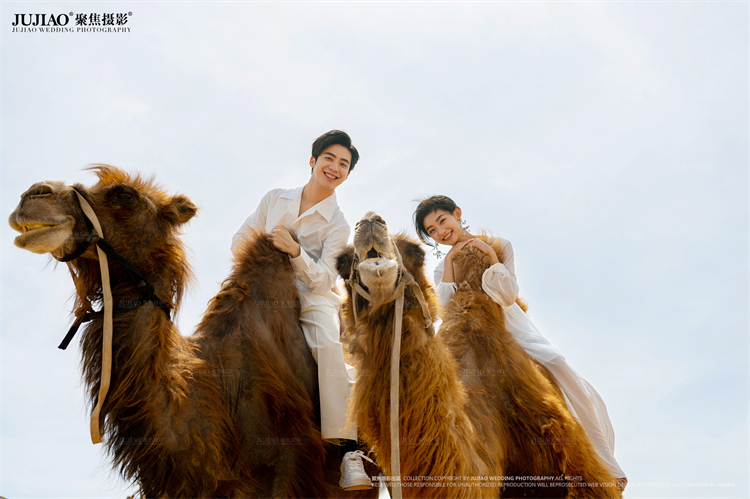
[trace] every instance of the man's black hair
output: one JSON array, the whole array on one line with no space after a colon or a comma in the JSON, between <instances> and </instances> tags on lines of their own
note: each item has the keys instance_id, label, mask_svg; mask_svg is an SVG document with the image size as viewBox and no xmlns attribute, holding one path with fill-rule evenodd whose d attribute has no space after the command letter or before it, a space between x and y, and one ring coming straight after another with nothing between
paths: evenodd
<instances>
[{"instance_id":1,"label":"man's black hair","mask_svg":"<svg viewBox=\"0 0 750 499\"><path fill-rule=\"evenodd\" d=\"M353 170L359 158L359 154L356 148L352 145L350 136L346 132L338 130L330 130L319 137L312 143L312 156L316 161L321 153L328 147L335 144L341 145L347 148L351 154L351 159L349 167L349 173Z\"/></svg>"}]
</instances>

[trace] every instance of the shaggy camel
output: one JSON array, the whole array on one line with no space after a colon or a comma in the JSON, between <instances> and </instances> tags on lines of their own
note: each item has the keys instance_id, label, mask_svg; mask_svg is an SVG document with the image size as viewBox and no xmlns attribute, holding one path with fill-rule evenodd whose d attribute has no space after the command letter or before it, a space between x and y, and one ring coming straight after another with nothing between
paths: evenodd
<instances>
[{"instance_id":1,"label":"shaggy camel","mask_svg":"<svg viewBox=\"0 0 750 499\"><path fill-rule=\"evenodd\" d=\"M612 477L601 462L581 427L567 410L562 395L543 368L533 361L505 330L502 309L481 291L481 276L490 260L473 247L456 259L456 282L462 282L450 306L445 310L440 334L433 336L425 326L422 310L411 288L405 288L400 365L399 430L401 472L404 497L621 497ZM371 211L356 226L354 244L338 258L338 271L347 282L348 295L342 309L347 333L353 335L352 346L358 377L350 410L355 412L360 435L373 450L378 463L387 475L391 474L389 416L390 389L386 375L390 368L394 317L393 293L406 269L420 287L433 317L436 307L434 292L424 275L424 251L415 242L400 234L391 240L384 220ZM352 299L352 277L371 295L366 299L356 293ZM403 268L398 264L397 250L403 261ZM353 299L357 300L355 319Z\"/></svg>"},{"instance_id":2,"label":"shaggy camel","mask_svg":"<svg viewBox=\"0 0 750 499\"><path fill-rule=\"evenodd\" d=\"M92 311L101 307L103 290L94 236L75 194L76 188L94 209L103 229L104 239L144 277L141 284L121 261L109 259L115 309L111 382L100 415L106 450L124 479L138 483L145 497L360 497L377 491L347 493L338 488L339 450L326 451L317 422L317 369L298 323L299 305L289 259L273 247L266 234L259 232L246 240L244 250L192 336L182 337L170 317L177 309L191 273L179 235L181 227L197 213L197 207L184 195L168 195L151 181L103 164L93 168L100 181L90 189L56 182L39 182L26 191L8 221L20 233L14 244L35 253L49 253L58 261L66 261L76 287L75 316L88 321L81 340L83 377L91 407L97 404L102 366L102 316Z\"/></svg>"}]
</instances>

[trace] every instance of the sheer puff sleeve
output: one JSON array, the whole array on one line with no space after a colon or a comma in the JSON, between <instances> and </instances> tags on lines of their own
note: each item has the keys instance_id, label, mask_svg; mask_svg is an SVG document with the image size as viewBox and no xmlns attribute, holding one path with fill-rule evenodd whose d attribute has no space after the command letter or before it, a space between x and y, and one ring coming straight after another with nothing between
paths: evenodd
<instances>
[{"instance_id":1,"label":"sheer puff sleeve","mask_svg":"<svg viewBox=\"0 0 750 499\"><path fill-rule=\"evenodd\" d=\"M434 273L434 277L435 289L439 303L443 306L447 305L451 297L455 292L457 288L456 283L448 283L442 281L444 270L444 260L441 260L436 267Z\"/></svg>"},{"instance_id":2,"label":"sheer puff sleeve","mask_svg":"<svg viewBox=\"0 0 750 499\"><path fill-rule=\"evenodd\" d=\"M482 278L482 288L495 302L505 307L511 306L515 302L519 289L515 274L513 249L511 243L505 239L500 239L503 251L503 262L494 264L485 271Z\"/></svg>"}]
</instances>

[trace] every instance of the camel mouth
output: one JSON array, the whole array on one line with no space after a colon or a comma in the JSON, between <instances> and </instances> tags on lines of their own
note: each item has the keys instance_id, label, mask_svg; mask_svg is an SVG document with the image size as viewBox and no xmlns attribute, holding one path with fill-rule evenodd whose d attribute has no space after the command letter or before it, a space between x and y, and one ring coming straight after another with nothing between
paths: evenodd
<instances>
[{"instance_id":1,"label":"camel mouth","mask_svg":"<svg viewBox=\"0 0 750 499\"><path fill-rule=\"evenodd\" d=\"M20 225L13 228L22 234L26 234L29 232L37 230L42 230L57 227L60 223L46 223L41 222L37 223L32 223Z\"/></svg>"},{"instance_id":2,"label":"camel mouth","mask_svg":"<svg viewBox=\"0 0 750 499\"><path fill-rule=\"evenodd\" d=\"M382 298L390 294L397 282L399 265L397 261L380 255L377 251L369 250L366 254L367 258L361 261L357 266L357 271L359 275L361 283L368 288L376 302L380 302Z\"/></svg>"},{"instance_id":3,"label":"camel mouth","mask_svg":"<svg viewBox=\"0 0 750 499\"><path fill-rule=\"evenodd\" d=\"M38 254L51 253L59 249L72 237L75 221L71 216L65 220L58 222L35 222L11 223L13 229L21 233L14 240L14 245L18 247Z\"/></svg>"},{"instance_id":4,"label":"camel mouth","mask_svg":"<svg viewBox=\"0 0 750 499\"><path fill-rule=\"evenodd\" d=\"M362 269L370 269L368 268L376 269L388 267L390 266L390 262L396 263L396 259L391 257L390 252L379 245L380 244L373 243L367 251L363 248L359 250L360 267L364 264L368 264Z\"/></svg>"},{"instance_id":5,"label":"camel mouth","mask_svg":"<svg viewBox=\"0 0 750 499\"><path fill-rule=\"evenodd\" d=\"M397 269L398 265L396 261L381 257L369 258L359 264L358 268L360 275L367 274L373 275L375 277L382 278L391 270Z\"/></svg>"}]
</instances>

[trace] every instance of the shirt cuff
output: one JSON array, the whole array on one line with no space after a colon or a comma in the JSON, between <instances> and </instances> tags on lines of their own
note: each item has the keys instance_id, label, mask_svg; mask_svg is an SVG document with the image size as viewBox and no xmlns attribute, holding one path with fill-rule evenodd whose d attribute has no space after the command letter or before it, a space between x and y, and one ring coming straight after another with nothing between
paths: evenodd
<instances>
[{"instance_id":1,"label":"shirt cuff","mask_svg":"<svg viewBox=\"0 0 750 499\"><path fill-rule=\"evenodd\" d=\"M492 265L487 269L486 269L484 274L497 274L503 278L507 277L510 273L505 266L501 263L497 263Z\"/></svg>"},{"instance_id":2,"label":"shirt cuff","mask_svg":"<svg viewBox=\"0 0 750 499\"><path fill-rule=\"evenodd\" d=\"M304 249L300 245L300 253L297 257L293 257L289 256L290 261L297 277L300 277L300 274L304 274L310 267L313 262L311 258Z\"/></svg>"}]
</instances>

